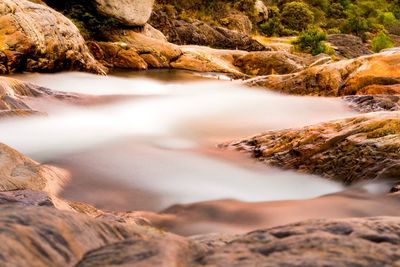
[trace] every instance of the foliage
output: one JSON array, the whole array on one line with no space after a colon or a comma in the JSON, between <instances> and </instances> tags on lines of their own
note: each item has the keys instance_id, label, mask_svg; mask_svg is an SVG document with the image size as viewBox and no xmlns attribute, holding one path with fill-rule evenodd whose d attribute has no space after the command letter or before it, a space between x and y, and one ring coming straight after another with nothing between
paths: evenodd
<instances>
[{"instance_id":1,"label":"foliage","mask_svg":"<svg viewBox=\"0 0 400 267\"><path fill-rule=\"evenodd\" d=\"M313 55L317 55L323 53L331 54L331 48L325 43L327 36L325 32L316 28L311 28L300 33L300 34L297 38L293 43L295 46L297 50L304 52L310 53Z\"/></svg>"},{"instance_id":2,"label":"foliage","mask_svg":"<svg viewBox=\"0 0 400 267\"><path fill-rule=\"evenodd\" d=\"M373 38L372 43L372 50L375 52L379 52L384 49L388 48L392 48L394 46L393 42L389 36L383 31L382 31L379 33Z\"/></svg>"},{"instance_id":3,"label":"foliage","mask_svg":"<svg viewBox=\"0 0 400 267\"><path fill-rule=\"evenodd\" d=\"M300 31L304 30L309 27L314 20L314 16L313 12L309 9L308 5L302 2L289 2L283 6L281 18L282 24L286 27L292 30Z\"/></svg>"}]
</instances>

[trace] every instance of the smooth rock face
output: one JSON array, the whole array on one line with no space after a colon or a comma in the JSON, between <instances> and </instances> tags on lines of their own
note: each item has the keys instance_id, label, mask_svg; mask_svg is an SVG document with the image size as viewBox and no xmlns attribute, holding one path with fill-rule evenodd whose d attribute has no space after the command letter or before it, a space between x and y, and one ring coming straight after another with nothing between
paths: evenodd
<instances>
[{"instance_id":1,"label":"smooth rock face","mask_svg":"<svg viewBox=\"0 0 400 267\"><path fill-rule=\"evenodd\" d=\"M399 180L400 176L400 112L387 112L385 113L373 113L363 116L321 124L300 129L292 129L269 132L229 144L229 146L251 153L256 158L266 163L289 169L294 169L304 172L311 173L348 184L364 180L385 179Z\"/></svg>"},{"instance_id":2,"label":"smooth rock face","mask_svg":"<svg viewBox=\"0 0 400 267\"><path fill-rule=\"evenodd\" d=\"M129 26L141 26L145 25L151 16L154 0L95 0L97 6L97 10L101 13L108 16L112 17Z\"/></svg>"},{"instance_id":3,"label":"smooth rock face","mask_svg":"<svg viewBox=\"0 0 400 267\"><path fill-rule=\"evenodd\" d=\"M25 71L51 72L65 70L83 70L99 73L103 71L90 54L80 33L73 23L61 14L44 5L37 4L24 0L2 0L0 3L0 36L0 73L9 73Z\"/></svg>"},{"instance_id":4,"label":"smooth rock face","mask_svg":"<svg viewBox=\"0 0 400 267\"><path fill-rule=\"evenodd\" d=\"M331 63L310 67L296 73L285 75L274 75L258 77L251 80L246 81L246 84L253 86L260 86L277 91L291 94L302 95L331 96L359 95L380 94L389 94L391 95L400 94L400 57L400 52L389 51L367 56L365 56L350 60L343 60L335 63Z\"/></svg>"},{"instance_id":5,"label":"smooth rock face","mask_svg":"<svg viewBox=\"0 0 400 267\"><path fill-rule=\"evenodd\" d=\"M15 150L3 144L0 144L0 192L18 190L33 189L31 190L43 191L52 194L57 194L60 190L63 184L68 180L69 176L67 172L63 170L50 166L40 164L26 157Z\"/></svg>"}]
</instances>

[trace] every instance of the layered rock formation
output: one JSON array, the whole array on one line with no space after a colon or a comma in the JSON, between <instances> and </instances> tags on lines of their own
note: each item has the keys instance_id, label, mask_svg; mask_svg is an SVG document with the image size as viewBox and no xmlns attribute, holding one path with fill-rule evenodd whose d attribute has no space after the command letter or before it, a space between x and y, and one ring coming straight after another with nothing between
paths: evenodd
<instances>
[{"instance_id":1,"label":"layered rock formation","mask_svg":"<svg viewBox=\"0 0 400 267\"><path fill-rule=\"evenodd\" d=\"M364 180L383 179L391 179L395 180L399 179L400 157L400 112L388 112L386 113L372 113L365 116L331 122L299 129L292 129L269 132L229 144L231 147L248 152L261 161L288 169L294 169L304 172L311 173L348 184Z\"/></svg>"},{"instance_id":2,"label":"layered rock formation","mask_svg":"<svg viewBox=\"0 0 400 267\"><path fill-rule=\"evenodd\" d=\"M26 0L5 0L0 3L0 24L4 26L0 28L0 73L8 73L26 71L34 71L49 72L65 70L81 70L99 73L103 71L90 54L80 33L73 23L61 14L44 5L36 4Z\"/></svg>"},{"instance_id":3,"label":"layered rock formation","mask_svg":"<svg viewBox=\"0 0 400 267\"><path fill-rule=\"evenodd\" d=\"M285 75L272 75L259 77L245 82L249 85L254 86L260 86L277 91L291 94L302 95L335 96L353 95L382 94L390 94L388 95L400 94L400 70L398 67L400 63L400 53L393 51L389 51L367 56L365 56L350 60L344 60L334 63L330 63L316 66L312 66L296 73Z\"/></svg>"}]
</instances>

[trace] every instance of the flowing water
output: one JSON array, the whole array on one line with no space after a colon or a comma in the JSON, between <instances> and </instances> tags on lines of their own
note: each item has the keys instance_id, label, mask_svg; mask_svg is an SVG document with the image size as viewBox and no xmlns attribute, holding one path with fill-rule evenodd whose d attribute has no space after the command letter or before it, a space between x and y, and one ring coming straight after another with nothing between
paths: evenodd
<instances>
[{"instance_id":1,"label":"flowing water","mask_svg":"<svg viewBox=\"0 0 400 267\"><path fill-rule=\"evenodd\" d=\"M100 96L124 96L88 106L81 106L58 102L43 102L31 100L30 104L48 112L48 116L0 121L0 140L38 161L50 163L65 168L71 172L72 180L61 195L71 199L87 202L102 208L121 210L161 210L173 204L228 198L246 201L261 201L310 198L342 190L341 185L314 176L268 168L259 164L243 155L216 149L216 144L269 130L303 126L353 115L340 99L304 97L282 95L265 90L248 88L223 76L212 79L186 72L159 71L155 72L118 73L105 77L82 73L40 74L20 74L17 78L56 90Z\"/></svg>"}]
</instances>

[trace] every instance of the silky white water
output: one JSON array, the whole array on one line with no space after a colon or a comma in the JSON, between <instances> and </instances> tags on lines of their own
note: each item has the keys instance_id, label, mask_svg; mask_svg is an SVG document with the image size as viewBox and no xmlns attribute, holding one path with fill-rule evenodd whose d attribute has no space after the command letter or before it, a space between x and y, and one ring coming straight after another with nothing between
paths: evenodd
<instances>
[{"instance_id":1,"label":"silky white water","mask_svg":"<svg viewBox=\"0 0 400 267\"><path fill-rule=\"evenodd\" d=\"M238 82L205 79L189 74L155 72L145 78L137 74L105 77L82 73L40 74L21 75L17 78L55 90L94 95L127 95L125 99L88 107L53 102L39 107L48 111L49 116L5 120L0 122L0 140L41 162L50 162L72 170L72 185L65 193L69 197L94 204L100 207L160 210L176 203L184 203L214 199L233 198L248 201L309 198L341 190L341 185L312 176L269 168L261 166L241 155L225 157L223 153L213 151L214 147L219 143L273 129L298 127L355 115L338 99L286 96L264 90L247 88ZM33 101L32 106L39 105Z\"/></svg>"}]
</instances>

